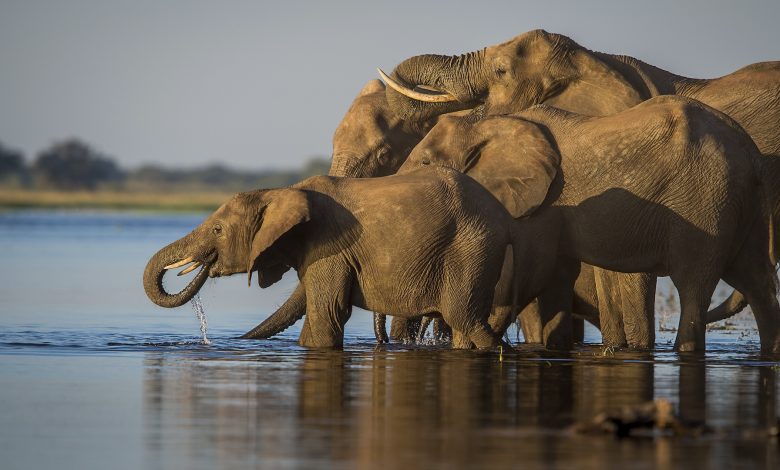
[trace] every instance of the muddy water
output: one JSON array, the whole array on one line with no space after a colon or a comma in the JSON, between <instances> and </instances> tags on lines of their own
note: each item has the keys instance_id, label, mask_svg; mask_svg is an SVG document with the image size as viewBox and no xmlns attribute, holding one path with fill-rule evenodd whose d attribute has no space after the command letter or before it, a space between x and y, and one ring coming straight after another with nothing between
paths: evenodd
<instances>
[{"instance_id":1,"label":"muddy water","mask_svg":"<svg viewBox=\"0 0 780 470\"><path fill-rule=\"evenodd\" d=\"M568 354L554 354L522 345L517 352L452 351L441 347L374 346L369 313L357 311L348 325L345 351L311 351L296 346L297 327L270 341L242 341L234 338L267 315L291 290L295 280L289 277L273 290L247 289L245 277L209 283L202 293L211 344L202 344L198 323L189 306L165 311L148 303L139 281L147 256L199 223L200 216L164 216L24 213L0 216L0 277L0 452L3 468L378 468L627 468L780 468L780 442L768 434L778 417L778 361L758 354L758 338L748 313L730 325L709 331L706 355L679 355L671 351L676 307L666 285L659 296L659 334L655 353L604 350L598 344L597 331L587 330L587 344ZM635 438L575 434L570 425L591 419L598 414L660 398L669 399L687 422L710 427L709 434L672 437L657 434Z\"/></svg>"}]
</instances>

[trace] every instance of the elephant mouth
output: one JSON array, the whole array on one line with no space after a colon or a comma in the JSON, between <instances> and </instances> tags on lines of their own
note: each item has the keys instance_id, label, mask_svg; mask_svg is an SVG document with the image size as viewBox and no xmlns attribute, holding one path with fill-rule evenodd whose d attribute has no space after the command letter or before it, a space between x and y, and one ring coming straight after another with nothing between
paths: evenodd
<instances>
[{"instance_id":1,"label":"elephant mouth","mask_svg":"<svg viewBox=\"0 0 780 470\"><path fill-rule=\"evenodd\" d=\"M199 268L201 270L196 274L196 278L203 273L205 273L213 277L215 274L213 269L217 256L216 252L211 251L200 259L191 256L163 267L163 273L169 270L185 267L176 276L183 276Z\"/></svg>"}]
</instances>

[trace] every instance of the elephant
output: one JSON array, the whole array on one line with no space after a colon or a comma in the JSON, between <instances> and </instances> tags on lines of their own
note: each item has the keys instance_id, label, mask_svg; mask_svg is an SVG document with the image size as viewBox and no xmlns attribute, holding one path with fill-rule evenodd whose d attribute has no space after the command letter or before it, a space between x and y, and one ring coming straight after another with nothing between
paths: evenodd
<instances>
[{"instance_id":1,"label":"elephant","mask_svg":"<svg viewBox=\"0 0 780 470\"><path fill-rule=\"evenodd\" d=\"M507 259L511 263L513 219L499 202L475 180L447 168L425 168L415 172L371 179L316 176L287 188L238 193L189 234L156 252L147 263L143 278L144 290L153 302L164 307L177 307L192 298L208 278L248 272L249 282L256 270L260 287L270 286L292 267L297 271L306 299L306 323L299 339L302 346L332 348L343 345L344 324L350 318L352 305L401 316L440 315L453 330L453 348L492 348L500 343L488 324L495 288ZM177 293L167 293L161 283L167 270L186 266L183 273L202 267L187 286Z\"/></svg>"},{"instance_id":2,"label":"elephant","mask_svg":"<svg viewBox=\"0 0 780 470\"><path fill-rule=\"evenodd\" d=\"M361 89L335 131L332 140L332 163L328 174L332 176L357 178L385 176L395 173L414 147L422 138L429 127L421 126L413 127L409 126L390 111L387 104L385 86L381 81L375 79L370 81ZM303 287L299 285L281 307L264 321L243 335L244 339L257 339L268 338L283 331L305 316L306 299ZM394 338L409 340L414 333L411 328L406 328L407 321L399 317L394 317ZM379 343L389 342L386 331L384 314L374 314L374 330ZM412 325L419 325L419 319L410 319Z\"/></svg>"},{"instance_id":3,"label":"elephant","mask_svg":"<svg viewBox=\"0 0 780 470\"><path fill-rule=\"evenodd\" d=\"M671 73L631 57L591 51L565 36L534 29L503 43L457 56L428 54L412 57L398 64L390 76L380 73L388 85L387 96L389 108L412 126L429 121L437 116L459 110L469 110L480 116L513 113L541 103L576 113L597 116L614 114L656 96L674 94L693 98L726 113L747 130L763 154L780 157L780 62L764 62L750 65L723 77L707 80L688 78ZM655 278L645 274L622 274L596 269L594 279L599 282L588 289L602 292L598 299L602 321L602 334L605 344L652 347L652 315ZM746 304L744 296L737 291L707 319L715 321L736 313Z\"/></svg>"},{"instance_id":4,"label":"elephant","mask_svg":"<svg viewBox=\"0 0 780 470\"><path fill-rule=\"evenodd\" d=\"M618 114L601 117L584 116L541 104L517 114L500 116L443 117L415 148L399 171L399 175L422 166L438 165L465 172L487 188L535 239L514 244L521 250L543 249L553 254L549 259L526 253L519 258L540 260L542 265L555 264L551 277L540 282L536 266L517 271L520 309L538 294L544 344L563 349L571 346L570 314L572 289L581 262L616 272L646 272L656 276L670 276L680 294L682 310L675 350L683 352L705 349L705 314L718 280L723 279L745 295L755 314L763 351L780 352L780 317L773 254L766 247L778 244L770 238L777 223L779 191L775 180L761 179L777 173L776 159L762 155L748 134L730 117L693 99L671 95L655 97ZM490 319L498 334L514 319ZM496 304L509 304L507 298L498 299ZM540 293L533 290L539 285L547 286ZM539 248L554 243L556 248Z\"/></svg>"},{"instance_id":5,"label":"elephant","mask_svg":"<svg viewBox=\"0 0 780 470\"><path fill-rule=\"evenodd\" d=\"M387 103L385 87L378 79L367 83L356 97L334 133L333 140L332 165L329 174L333 176L370 177L392 174L401 166L411 151L423 138L435 123L435 119L420 125L411 126L397 117ZM602 330L606 344L617 346L624 344L627 336L629 345L651 347L653 343L654 325L643 329L644 322L633 321L639 326L633 327L631 315L621 318L622 306L612 308L616 314L605 313L600 317L600 308L593 268L583 264L575 286L573 311ZM303 288L299 285L285 303L265 320L241 337L255 339L268 338L282 331L305 316L306 299ZM425 328L415 331L414 319L408 322L401 317L394 317L391 338L407 341L417 338ZM383 315L375 315L375 332L381 343L387 341ZM524 328L526 342L542 343L541 328ZM727 318L740 310L741 306L722 305L717 309L717 319ZM528 318L527 322L539 322L538 318L527 314L535 309L533 304L520 315ZM601 304L609 295L610 290L599 283L602 294ZM434 326L441 330L445 330L443 336L447 336L446 325L438 321ZM582 338L582 320L577 323L578 339ZM646 284L639 284L637 288L645 288ZM624 327L629 331L628 335L623 334ZM654 294L648 287L645 291Z\"/></svg>"}]
</instances>

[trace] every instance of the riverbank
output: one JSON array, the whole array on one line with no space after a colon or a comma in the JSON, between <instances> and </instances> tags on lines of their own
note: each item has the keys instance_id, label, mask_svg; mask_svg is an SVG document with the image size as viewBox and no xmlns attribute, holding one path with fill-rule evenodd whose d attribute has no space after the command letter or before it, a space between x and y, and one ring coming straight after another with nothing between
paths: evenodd
<instances>
[{"instance_id":1,"label":"riverbank","mask_svg":"<svg viewBox=\"0 0 780 470\"><path fill-rule=\"evenodd\" d=\"M160 192L90 191L50 191L7 189L0 189L0 210L27 209L87 209L165 211L213 211L231 197L235 193L221 192L207 192L203 193L185 192Z\"/></svg>"}]
</instances>

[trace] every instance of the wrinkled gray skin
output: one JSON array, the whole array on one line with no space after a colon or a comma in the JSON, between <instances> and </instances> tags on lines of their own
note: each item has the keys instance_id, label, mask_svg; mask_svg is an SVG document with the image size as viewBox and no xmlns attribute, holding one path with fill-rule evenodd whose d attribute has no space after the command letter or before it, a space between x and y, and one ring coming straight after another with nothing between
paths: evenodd
<instances>
[{"instance_id":1,"label":"wrinkled gray skin","mask_svg":"<svg viewBox=\"0 0 780 470\"><path fill-rule=\"evenodd\" d=\"M371 80L360 91L334 133L330 176L363 178L389 175L395 173L416 144L422 139L427 129L424 125L414 129L410 128L389 110L385 95L385 86L378 80ZM296 322L305 315L306 298L303 288L299 285L287 301L264 321L242 336L242 338L261 339L276 335ZM404 319L395 317L392 337L409 341L415 333L412 328L408 328ZM385 326L385 316L377 313L374 318L376 335L379 343L388 341Z\"/></svg>"},{"instance_id":2,"label":"wrinkled gray skin","mask_svg":"<svg viewBox=\"0 0 780 470\"><path fill-rule=\"evenodd\" d=\"M655 96L673 94L694 98L728 114L747 130L763 154L780 158L780 68L780 62L757 63L720 78L708 80L692 79L673 74L630 57L596 52L583 48L568 37L537 30L522 34L507 42L459 56L421 55L405 60L394 69L391 77L409 88L422 86L452 94L458 101L443 103L426 103L411 99L390 88L386 91L390 109L409 123L427 122L439 115L460 110L471 110L478 115L496 115L516 112L541 103L577 113L598 116L614 114ZM617 346L652 347L654 335L653 311L654 277L641 274L619 274L596 269L591 290L603 294L598 298L604 344ZM711 319L722 318L741 309L747 302L738 290L712 314ZM524 328L527 337L538 337L540 333Z\"/></svg>"},{"instance_id":3,"label":"wrinkled gray skin","mask_svg":"<svg viewBox=\"0 0 780 470\"><path fill-rule=\"evenodd\" d=\"M780 190L776 158L762 156L748 134L729 117L697 101L675 96L660 96L620 113L604 117L588 117L541 105L515 115L479 118L443 117L407 159L398 174L426 165L438 165L463 171L486 187L512 214L529 234L528 241L513 244L527 262L515 276L518 280L520 308L538 294L544 344L548 347L568 349L572 344L570 323L571 293L581 262L618 272L646 272L656 276L670 276L681 296L681 314L675 349L679 351L705 350L706 311L717 283L721 278L744 294L755 315L763 351L780 352L780 319L773 251L777 249L778 205ZM491 317L491 324L498 333L514 319L508 316L503 321ZM554 266L546 280L537 279L538 265ZM496 305L506 304L509 299L498 297ZM546 286L540 293L533 290L539 285ZM541 256L534 250L543 250L547 255Z\"/></svg>"},{"instance_id":4,"label":"wrinkled gray skin","mask_svg":"<svg viewBox=\"0 0 780 470\"><path fill-rule=\"evenodd\" d=\"M406 159L410 151L425 135L431 124L427 123L410 128L389 109L385 95L385 86L377 80L371 80L359 93L338 127L333 138L333 156L330 174L336 176L368 177L385 175L394 173ZM608 308L604 308L605 299L613 299L616 289L603 289L600 282L602 311L617 313L600 315L596 281L592 267L583 264L575 286L573 312L603 330L606 344L618 346L624 344L628 335L628 344L638 347L653 346L654 328L642 328L647 322L638 322L636 327L632 322L633 316L628 315L625 323L620 313L637 307L610 304ZM245 334L243 338L262 339L276 335L305 316L306 299L303 288L299 285L287 301L264 321ZM407 321L400 317L394 317L391 338L407 342L419 338L425 329L415 330L415 320ZM534 327L525 326L524 333L527 342L542 343L541 328L535 302L520 314ZM376 314L375 330L381 343L386 338L383 315ZM717 310L719 318L725 318L737 312L720 306ZM441 335L447 337L446 325L436 322L434 330L442 330ZM582 339L582 320L577 325L575 338ZM638 288L645 288L651 297L655 295L653 289L646 288L647 284L637 284ZM609 341L610 338L623 338L623 344L619 340ZM624 328L631 332L624 336Z\"/></svg>"},{"instance_id":5,"label":"wrinkled gray skin","mask_svg":"<svg viewBox=\"0 0 780 470\"><path fill-rule=\"evenodd\" d=\"M185 237L161 249L149 260L144 275L144 287L150 300L166 308L183 304L201 288L203 276L216 277L240 273L256 273L262 288L276 283L290 267L296 270L305 293L307 316L300 340L302 346L330 348L342 346L344 326L351 314L351 305L410 318L426 315L441 316L453 330L453 348L490 348L499 344L488 323L495 288L508 253L512 250L513 219L496 199L473 179L446 168L424 168L404 174L372 179L317 176L285 189L261 190L236 195ZM168 265L183 260L191 260L205 265L192 283L180 293L168 294L160 283Z\"/></svg>"}]
</instances>

